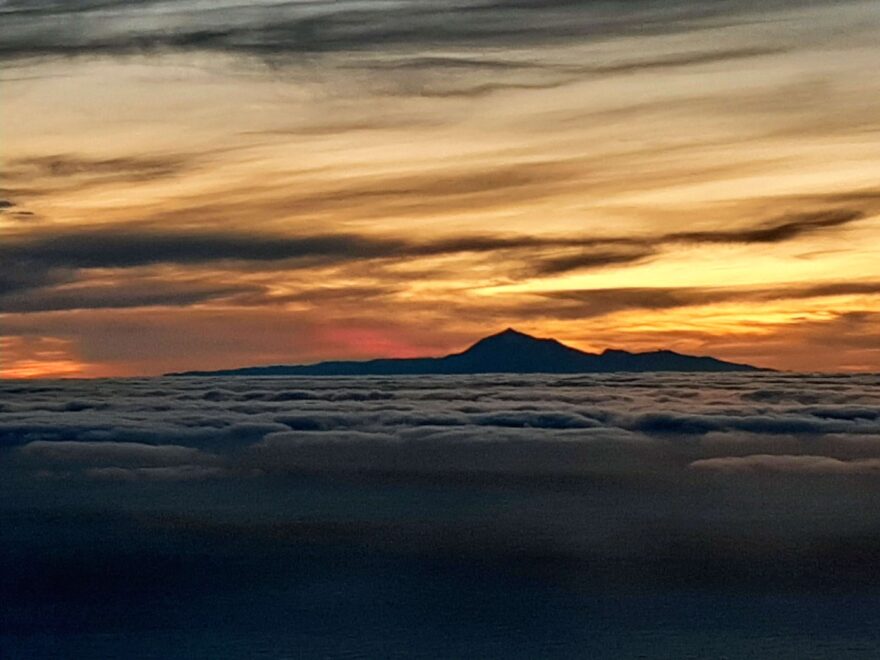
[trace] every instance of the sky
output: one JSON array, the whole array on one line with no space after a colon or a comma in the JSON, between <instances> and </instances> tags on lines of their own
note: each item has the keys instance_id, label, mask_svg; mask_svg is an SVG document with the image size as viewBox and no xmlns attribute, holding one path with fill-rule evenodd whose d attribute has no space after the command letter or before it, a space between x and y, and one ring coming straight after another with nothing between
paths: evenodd
<instances>
[{"instance_id":1,"label":"sky","mask_svg":"<svg viewBox=\"0 0 880 660\"><path fill-rule=\"evenodd\" d=\"M0 373L3 377L120 376L329 359L444 354L509 325L586 350L665 348L792 371L880 371L880 4L853 0L608 0L357 0L337 1L1 0L0 10Z\"/></svg>"}]
</instances>

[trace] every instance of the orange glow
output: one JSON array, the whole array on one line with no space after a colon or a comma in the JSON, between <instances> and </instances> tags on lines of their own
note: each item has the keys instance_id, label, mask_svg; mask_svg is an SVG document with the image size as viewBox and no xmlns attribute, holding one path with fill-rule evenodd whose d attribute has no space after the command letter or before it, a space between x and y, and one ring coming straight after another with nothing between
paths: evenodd
<instances>
[{"instance_id":1,"label":"orange glow","mask_svg":"<svg viewBox=\"0 0 880 660\"><path fill-rule=\"evenodd\" d=\"M82 376L87 373L90 366L69 356L67 352L70 347L68 342L46 337L35 338L3 337L0 340L0 378L16 379L58 378Z\"/></svg>"}]
</instances>

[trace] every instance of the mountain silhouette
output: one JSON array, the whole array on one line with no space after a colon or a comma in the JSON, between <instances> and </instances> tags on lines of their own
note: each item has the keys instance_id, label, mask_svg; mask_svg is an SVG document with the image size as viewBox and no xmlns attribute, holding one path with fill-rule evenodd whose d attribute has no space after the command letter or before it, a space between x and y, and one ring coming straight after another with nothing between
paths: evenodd
<instances>
[{"instance_id":1,"label":"mountain silhouette","mask_svg":"<svg viewBox=\"0 0 880 660\"><path fill-rule=\"evenodd\" d=\"M435 358L391 358L362 361L331 361L305 365L283 365L250 367L213 371L195 371L167 374L173 376L285 376L289 375L322 376L470 374L501 373L594 373L667 371L696 372L768 371L754 366L723 361L712 357L690 356L666 350L638 353L609 349L600 354L584 352L565 345L554 339L534 337L509 328L501 332L481 339L463 352Z\"/></svg>"}]
</instances>

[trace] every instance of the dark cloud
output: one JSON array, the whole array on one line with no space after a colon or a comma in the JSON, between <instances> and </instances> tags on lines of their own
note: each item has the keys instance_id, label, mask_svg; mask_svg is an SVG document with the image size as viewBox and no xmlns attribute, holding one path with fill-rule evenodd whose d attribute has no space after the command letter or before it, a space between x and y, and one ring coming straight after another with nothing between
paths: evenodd
<instances>
[{"instance_id":1,"label":"dark cloud","mask_svg":"<svg viewBox=\"0 0 880 660\"><path fill-rule=\"evenodd\" d=\"M774 48L746 48L684 53L647 60L638 60L596 67L585 70L597 73L611 74L622 73L633 73L658 69L696 66L741 59L746 59L783 53L787 49L776 47Z\"/></svg>"},{"instance_id":2,"label":"dark cloud","mask_svg":"<svg viewBox=\"0 0 880 660\"><path fill-rule=\"evenodd\" d=\"M379 81L378 91L390 94L440 98L479 98L499 92L553 89L592 78L705 65L780 54L788 51L787 47L745 48L721 50L693 51L647 59L635 58L604 65L583 65L557 61L514 59L506 60L472 57L429 57L392 55L390 59L366 60L346 67L385 75Z\"/></svg>"},{"instance_id":3,"label":"dark cloud","mask_svg":"<svg viewBox=\"0 0 880 660\"><path fill-rule=\"evenodd\" d=\"M667 241L678 241L690 243L777 243L794 239L802 235L847 225L864 218L865 214L858 210L846 209L839 209L819 212L795 214L777 219L758 226L735 230L684 232L669 234L663 238Z\"/></svg>"},{"instance_id":4,"label":"dark cloud","mask_svg":"<svg viewBox=\"0 0 880 660\"><path fill-rule=\"evenodd\" d=\"M553 89L592 78L625 74L634 74L662 69L693 67L780 54L788 51L788 47L744 48L685 52L645 59L635 58L604 65L581 65L568 63L514 59L506 60L472 57L449 57L393 56L389 59L363 61L346 68L386 74L379 90L395 95L409 95L430 98L478 98L501 92Z\"/></svg>"},{"instance_id":5,"label":"dark cloud","mask_svg":"<svg viewBox=\"0 0 880 660\"><path fill-rule=\"evenodd\" d=\"M218 261L299 261L307 266L377 259L408 259L414 256L428 256L469 252L490 252L536 248L567 247L594 243L593 239L564 238L552 239L524 236L475 236L421 243L399 238L371 237L353 234L330 234L298 237L236 233L185 232L118 228L112 230L99 227L93 230L55 231L50 235L31 234L0 246L0 254L10 261L31 262L49 267L80 268L121 268L163 263L196 264Z\"/></svg>"},{"instance_id":6,"label":"dark cloud","mask_svg":"<svg viewBox=\"0 0 880 660\"><path fill-rule=\"evenodd\" d=\"M120 157L99 159L95 158L87 158L70 154L55 155L15 159L8 162L3 174L3 178L15 180L41 178L102 177L135 177L149 180L176 173L186 159L178 156L161 157Z\"/></svg>"},{"instance_id":7,"label":"dark cloud","mask_svg":"<svg viewBox=\"0 0 880 660\"><path fill-rule=\"evenodd\" d=\"M403 240L372 238L350 234L335 234L295 237L233 233L186 232L97 227L91 230L56 231L49 235L32 235L0 248L9 258L74 268L120 268L161 263L193 264L227 260L244 261L276 261L301 259L343 261L393 256L405 250L407 243Z\"/></svg>"},{"instance_id":8,"label":"dark cloud","mask_svg":"<svg viewBox=\"0 0 880 660\"><path fill-rule=\"evenodd\" d=\"M245 306L300 302L314 304L358 302L392 297L401 290L392 273L379 274L388 284L339 288L314 287L304 283L297 293L270 296L264 285L136 275L126 270L95 276L82 269L102 268L127 269L164 264L195 265L221 261L236 269L245 262L276 263L287 269L306 268L368 261L393 262L443 255L488 255L503 252L512 269L530 277L638 263L661 255L658 248L640 244L643 239L573 237L547 238L522 235L468 236L421 243L399 238L339 234L293 237L229 233L189 233L142 229L121 230L98 227L92 230L35 232L13 236L0 247L0 311L21 313L86 309L115 309L158 306L188 306L202 302L223 300ZM873 281L807 283L782 287L648 287L566 290L539 293L518 305L516 314L584 319L630 309L658 310L730 302L765 302L835 296L880 295L880 283ZM804 233L840 226L861 217L854 212L809 215L773 225L777 229L736 232L720 231L673 235L676 239L696 242L765 241L772 232L775 241L793 240ZM663 245L668 240L661 236L655 244ZM510 311L499 309L501 317Z\"/></svg>"},{"instance_id":9,"label":"dark cloud","mask_svg":"<svg viewBox=\"0 0 880 660\"><path fill-rule=\"evenodd\" d=\"M90 479L112 481L185 481L211 479L227 476L227 472L223 468L200 465L175 465L171 466L131 468L112 467L98 468L90 468L84 471L84 475Z\"/></svg>"},{"instance_id":10,"label":"dark cloud","mask_svg":"<svg viewBox=\"0 0 880 660\"><path fill-rule=\"evenodd\" d=\"M414 94L427 98L445 98L456 97L475 98L492 95L500 91L533 90L540 90L553 89L561 86L573 79L562 79L557 81L547 80L540 82L492 82L473 84L465 87L459 86L449 86L443 87L439 86L421 85L411 90ZM400 90L396 88L395 92L399 94Z\"/></svg>"},{"instance_id":11,"label":"dark cloud","mask_svg":"<svg viewBox=\"0 0 880 660\"><path fill-rule=\"evenodd\" d=\"M369 51L381 48L391 51L423 50L427 47L485 48L491 46L522 46L623 35L676 33L708 24L734 23L754 8L749 3L727 2L717 7L709 3L682 2L604 3L545 2L541 3L442 2L427 4L409 1L379 8L366 1L339 5L331 3L258 3L242 7L221 6L209 10L188 1L156 13L157 2L126 2L51 3L35 2L6 4L3 8L4 25L0 37L0 56L10 59L40 57L115 56L170 51L207 51L256 56L277 63L291 57ZM767 2L766 11L783 5Z\"/></svg>"},{"instance_id":12,"label":"dark cloud","mask_svg":"<svg viewBox=\"0 0 880 660\"><path fill-rule=\"evenodd\" d=\"M722 243L743 244L784 243L822 230L843 227L866 218L866 213L855 209L835 209L824 211L786 215L755 226L735 230L719 229L695 232L677 232L642 238L612 237L585 242L593 251L586 253L546 258L537 261L533 270L538 274L549 275L575 270L621 264L641 262L657 254L660 247L678 243L701 244ZM680 306L683 299L704 297L710 303L713 297L720 301L733 290L668 289L631 289L628 296L617 297L623 290L591 293L613 298L614 303L625 309L627 299L638 302L633 306L641 307L655 305L659 308ZM823 295L838 295L835 291L845 292L848 288L843 284L824 289L817 287L814 294L807 288L803 288L800 297L813 297ZM852 284L854 293L875 291L872 283ZM628 250L602 251L608 245L631 246ZM773 299L773 294L768 290L754 293L758 298ZM779 297L785 297L785 292L777 290ZM794 297L798 297L796 288Z\"/></svg>"},{"instance_id":13,"label":"dark cloud","mask_svg":"<svg viewBox=\"0 0 880 660\"><path fill-rule=\"evenodd\" d=\"M117 309L159 306L187 306L208 301L226 300L242 298L245 303L256 296L265 303L264 287L249 285L214 285L204 282L174 281L148 278L140 281L126 279L114 282L81 282L73 283L74 277L70 274L64 287L45 288L45 275L40 276L38 269L35 281L9 281L5 283L12 291L4 295L4 281L0 278L0 312L21 313L84 309Z\"/></svg>"},{"instance_id":14,"label":"dark cloud","mask_svg":"<svg viewBox=\"0 0 880 660\"><path fill-rule=\"evenodd\" d=\"M532 275L553 275L578 270L592 269L601 267L636 263L645 261L656 254L654 250L646 248L639 250L617 251L600 251L549 258L537 261L531 269Z\"/></svg>"},{"instance_id":15,"label":"dark cloud","mask_svg":"<svg viewBox=\"0 0 880 660\"><path fill-rule=\"evenodd\" d=\"M463 71L485 70L494 74L535 70L544 73L555 71L561 73L574 74L579 78L586 74L605 74L628 73L656 69L682 67L778 54L786 50L782 48L750 48L726 49L690 52L649 59L635 59L618 63L598 66L549 63L544 61L492 59L488 57L460 57L438 56L413 57L396 60L366 61L357 65L357 68L368 68L384 71L414 70L421 71L434 71L438 70ZM565 81L571 81L578 78L569 77Z\"/></svg>"},{"instance_id":16,"label":"dark cloud","mask_svg":"<svg viewBox=\"0 0 880 660\"><path fill-rule=\"evenodd\" d=\"M197 156L177 154L104 158L92 158L74 154L54 154L44 156L10 159L6 164L0 178L3 183L16 185L10 191L27 198L41 197L51 192L79 191L95 187L116 184L133 184L158 180L178 175L185 170L191 170L196 166Z\"/></svg>"},{"instance_id":17,"label":"dark cloud","mask_svg":"<svg viewBox=\"0 0 880 660\"><path fill-rule=\"evenodd\" d=\"M653 412L636 416L633 420L622 423L626 428L648 434L669 435L701 435L714 431L740 431L767 435L778 434L796 434L817 435L825 433L849 432L854 433L874 433L877 429L873 423L858 423L851 420L829 420L813 415L777 414L706 415L685 413Z\"/></svg>"},{"instance_id":18,"label":"dark cloud","mask_svg":"<svg viewBox=\"0 0 880 660\"><path fill-rule=\"evenodd\" d=\"M404 290L400 285L377 285L373 286L306 286L300 291L292 294L272 296L271 300L278 303L291 302L299 302L317 305L337 305L356 300L361 304L366 301L377 302L387 299ZM257 296L250 300L247 296L241 296L235 301L241 304L264 304L270 301L266 296Z\"/></svg>"},{"instance_id":19,"label":"dark cloud","mask_svg":"<svg viewBox=\"0 0 880 660\"><path fill-rule=\"evenodd\" d=\"M30 264L13 259L7 259L0 262L0 299L7 296L15 296L43 287L69 282L75 278L74 274L66 269L49 266L34 267Z\"/></svg>"},{"instance_id":20,"label":"dark cloud","mask_svg":"<svg viewBox=\"0 0 880 660\"><path fill-rule=\"evenodd\" d=\"M92 465L137 466L163 466L209 462L215 458L193 448L171 445L152 445L137 443L73 441L35 441L27 444L20 449L21 454L31 460L55 463L75 463Z\"/></svg>"},{"instance_id":21,"label":"dark cloud","mask_svg":"<svg viewBox=\"0 0 880 660\"><path fill-rule=\"evenodd\" d=\"M293 236L224 232L192 232L121 226L111 229L99 227L12 236L0 249L0 255L10 262L31 262L49 267L72 268L119 268L164 263L197 264L218 261L304 261L306 266L376 259L397 259L469 252L494 252L525 249L558 250L568 248L590 249L590 252L535 259L535 271L543 273L558 273L570 270L641 261L651 255L655 246L673 243L777 243L795 239L808 233L846 225L865 217L861 212L846 209L787 217L749 229L676 233L646 238L577 236L547 237L520 235L479 235L423 242L399 238L344 234ZM484 185L478 181L467 184L481 189ZM631 246L630 251L620 251L621 246ZM457 182L454 189L462 192ZM444 194L439 187L435 193ZM609 245L618 251L609 251Z\"/></svg>"},{"instance_id":22,"label":"dark cloud","mask_svg":"<svg viewBox=\"0 0 880 660\"><path fill-rule=\"evenodd\" d=\"M630 309L657 310L731 302L765 302L838 296L865 295L880 295L880 281L861 281L791 284L781 287L642 287L564 290L541 293L542 298L563 303L558 305L539 303L534 308L540 313L553 313L554 308L557 315L587 318Z\"/></svg>"}]
</instances>

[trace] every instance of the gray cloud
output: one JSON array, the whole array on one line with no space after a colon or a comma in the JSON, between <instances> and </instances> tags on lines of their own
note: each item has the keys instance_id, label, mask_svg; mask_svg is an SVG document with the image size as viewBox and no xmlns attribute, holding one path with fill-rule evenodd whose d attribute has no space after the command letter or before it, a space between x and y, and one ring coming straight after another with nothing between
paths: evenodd
<instances>
[{"instance_id":1,"label":"gray cloud","mask_svg":"<svg viewBox=\"0 0 880 660\"><path fill-rule=\"evenodd\" d=\"M0 178L9 194L22 198L39 198L51 194L122 184L136 184L164 179L195 169L199 160L211 152L199 154L160 154L148 156L133 156L106 158L97 158L65 153L11 159L6 163ZM18 216L28 211L18 211Z\"/></svg>"},{"instance_id":2,"label":"gray cloud","mask_svg":"<svg viewBox=\"0 0 880 660\"><path fill-rule=\"evenodd\" d=\"M849 209L838 209L813 213L802 213L785 216L758 226L738 230L720 231L681 232L666 235L663 240L693 243L777 243L793 239L806 234L850 224L865 217L861 211Z\"/></svg>"},{"instance_id":3,"label":"gray cloud","mask_svg":"<svg viewBox=\"0 0 880 660\"><path fill-rule=\"evenodd\" d=\"M477 428L467 425L447 427L429 425L398 428L394 434L351 431L306 431L271 434L250 449L245 464L269 473L280 471L346 473L411 474L432 477L447 475L485 474L532 477L610 474L645 469L658 448L645 439L625 431L600 428L558 429L551 431L538 420L535 427L521 421L527 417L539 420L539 415L521 414L519 423L514 426L506 423L484 424Z\"/></svg>"},{"instance_id":4,"label":"gray cloud","mask_svg":"<svg viewBox=\"0 0 880 660\"><path fill-rule=\"evenodd\" d=\"M586 302L595 301L604 308L616 305L621 309L636 308L661 309L733 301L766 302L776 300L851 295L880 295L880 281L842 281L822 283L808 283L780 288L729 287L711 288L692 287L620 288L552 292L549 297Z\"/></svg>"},{"instance_id":5,"label":"gray cloud","mask_svg":"<svg viewBox=\"0 0 880 660\"><path fill-rule=\"evenodd\" d=\"M788 241L813 232L845 226L865 217L860 211L840 209L785 217L746 229L676 233L645 238L576 236L542 237L523 235L478 235L424 242L418 242L401 238L383 238L352 234L336 234L296 236L261 235L227 232L205 232L165 231L157 228L119 227L110 230L105 227L86 228L69 231L37 232L12 237L0 247L0 254L8 263L35 264L44 268L120 268L163 263L196 264L220 261L302 261L306 266L378 259L407 259L415 257L462 253L488 253L501 251L579 249L585 251L580 254L534 258L532 267L538 273L558 273L579 268L597 267L641 260L651 255L655 246L673 243L767 243Z\"/></svg>"},{"instance_id":6,"label":"gray cloud","mask_svg":"<svg viewBox=\"0 0 880 660\"><path fill-rule=\"evenodd\" d=\"M117 180L153 180L160 177L176 174L188 162L188 158L180 155L145 157L121 157L98 159L69 154L57 154L46 156L12 159L6 165L3 174L4 180L27 180L47 178L99 177Z\"/></svg>"},{"instance_id":7,"label":"gray cloud","mask_svg":"<svg viewBox=\"0 0 880 660\"><path fill-rule=\"evenodd\" d=\"M53 441L34 441L22 446L19 453L30 459L66 463L84 463L94 465L109 464L115 466L167 466L210 461L214 458L193 448L175 445L153 445L125 442Z\"/></svg>"},{"instance_id":8,"label":"gray cloud","mask_svg":"<svg viewBox=\"0 0 880 660\"><path fill-rule=\"evenodd\" d=\"M769 455L765 454L740 457L725 457L697 460L690 464L691 469L732 473L746 473L753 472L809 474L880 474L880 458L863 459L846 461L824 456L800 455Z\"/></svg>"},{"instance_id":9,"label":"gray cloud","mask_svg":"<svg viewBox=\"0 0 880 660\"><path fill-rule=\"evenodd\" d=\"M709 23L715 25L737 21L754 9L749 3L727 2L717 7L708 3L681 2L609 3L600 5L559 1L537 4L472 1L425 3L409 1L378 7L362 1L340 5L333 3L253 3L247 6L219 6L210 10L189 2L180 2L160 13L155 11L159 3L130 1L82 3L16 2L3 5L4 24L0 37L0 56L10 59L41 57L114 56L170 51L207 51L256 56L276 64L292 57L368 51L378 47L398 51L421 50L428 46L469 48L495 46L523 46L602 37L682 32ZM781 2L765 4L764 12L786 6Z\"/></svg>"},{"instance_id":10,"label":"gray cloud","mask_svg":"<svg viewBox=\"0 0 880 660\"><path fill-rule=\"evenodd\" d=\"M301 237L257 236L252 234L164 232L156 230L143 230L95 228L36 237L32 235L15 244L8 244L0 250L11 259L51 264L71 268L119 268L161 263L175 263L188 264L227 260L246 261L273 261L303 259L355 260L391 256L405 248L406 242L399 240L374 239L350 234L333 234Z\"/></svg>"},{"instance_id":11,"label":"gray cloud","mask_svg":"<svg viewBox=\"0 0 880 660\"><path fill-rule=\"evenodd\" d=\"M75 278L75 274L66 269L50 266L32 267L28 264L11 259L0 262L0 299L7 296L14 296L40 288L52 286L69 282Z\"/></svg>"},{"instance_id":12,"label":"gray cloud","mask_svg":"<svg viewBox=\"0 0 880 660\"><path fill-rule=\"evenodd\" d=\"M118 309L159 306L186 306L209 301L222 301L242 307L273 305L293 302L314 305L332 304L341 309L348 304L387 300L403 290L400 284L342 287L314 287L303 284L301 290L290 294L269 294L264 286L256 284L213 284L203 281L169 280L156 277L137 278L129 275L116 281L91 280L70 269L23 268L10 263L7 269L0 267L0 311L24 313L86 309ZM763 302L855 295L880 296L880 282L870 281L811 283L766 288L738 287L645 287L544 291L518 304L516 314L521 317L590 318L625 310L659 310L731 302ZM593 268L630 263L650 258L651 253L586 254L545 260L523 267L525 275L561 273L560 268ZM510 311L503 304L496 310L484 306L484 314L496 316L502 323ZM476 241L471 247L490 247L491 241ZM501 243L505 249L512 243ZM457 242L466 248L466 241Z\"/></svg>"},{"instance_id":13,"label":"gray cloud","mask_svg":"<svg viewBox=\"0 0 880 660\"><path fill-rule=\"evenodd\" d=\"M589 74L610 74L635 72L654 69L682 67L777 54L786 50L775 46L775 48L745 48L690 52L651 59L640 59L612 64L596 66L584 65L580 66L525 60L509 60L469 57L430 56L416 57L386 61L366 61L357 65L357 68L370 68L382 71L409 70L427 71L438 70L463 71L474 70L485 70L495 74L507 72L519 72L533 70L543 73L550 71L580 75Z\"/></svg>"},{"instance_id":14,"label":"gray cloud","mask_svg":"<svg viewBox=\"0 0 880 660\"><path fill-rule=\"evenodd\" d=\"M645 261L656 254L655 250L648 248L619 251L596 251L542 259L537 261L528 271L533 275L553 275L578 270L584 270L619 265L632 264Z\"/></svg>"},{"instance_id":15,"label":"gray cloud","mask_svg":"<svg viewBox=\"0 0 880 660\"><path fill-rule=\"evenodd\" d=\"M252 285L214 285L204 282L172 281L150 278L139 281L132 278L112 283L83 281L74 283L75 276L70 274L64 287L45 287L47 277L38 270L32 272L35 281L0 281L0 311L20 313L83 309L117 309L156 306L186 306L211 300L260 297L263 301L264 287ZM3 295L4 283L10 292Z\"/></svg>"},{"instance_id":16,"label":"gray cloud","mask_svg":"<svg viewBox=\"0 0 880 660\"><path fill-rule=\"evenodd\" d=\"M185 481L211 479L227 476L227 472L223 468L200 465L176 465L172 466L137 468L106 467L102 468L90 468L84 471L84 475L91 479L111 481Z\"/></svg>"}]
</instances>

